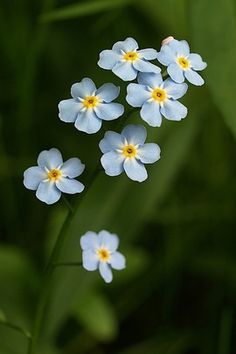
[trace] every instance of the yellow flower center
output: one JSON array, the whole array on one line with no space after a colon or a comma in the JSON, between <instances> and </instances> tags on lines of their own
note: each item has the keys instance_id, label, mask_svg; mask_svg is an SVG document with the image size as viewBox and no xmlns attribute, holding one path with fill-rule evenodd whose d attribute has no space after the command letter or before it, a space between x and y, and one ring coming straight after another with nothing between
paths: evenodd
<instances>
[{"instance_id":1,"label":"yellow flower center","mask_svg":"<svg viewBox=\"0 0 236 354\"><path fill-rule=\"evenodd\" d=\"M100 260L100 261L105 262L109 261L110 257L110 253L109 250L108 250L105 248L102 248L98 249L97 253Z\"/></svg>"},{"instance_id":2,"label":"yellow flower center","mask_svg":"<svg viewBox=\"0 0 236 354\"><path fill-rule=\"evenodd\" d=\"M131 51L126 53L125 53L123 57L125 59L123 60L130 61L134 61L138 59L139 58L139 54L136 52Z\"/></svg>"},{"instance_id":3,"label":"yellow flower center","mask_svg":"<svg viewBox=\"0 0 236 354\"><path fill-rule=\"evenodd\" d=\"M157 101L160 102L162 102L166 100L167 96L167 95L165 90L160 88L157 88L153 90L152 93L152 98Z\"/></svg>"},{"instance_id":4,"label":"yellow flower center","mask_svg":"<svg viewBox=\"0 0 236 354\"><path fill-rule=\"evenodd\" d=\"M184 69L188 69L190 67L190 63L188 59L184 57L179 57L177 60L178 64Z\"/></svg>"},{"instance_id":5,"label":"yellow flower center","mask_svg":"<svg viewBox=\"0 0 236 354\"><path fill-rule=\"evenodd\" d=\"M95 96L87 96L83 101L83 103L84 107L88 108L92 108L96 106L97 105L99 101L97 97Z\"/></svg>"},{"instance_id":6,"label":"yellow flower center","mask_svg":"<svg viewBox=\"0 0 236 354\"><path fill-rule=\"evenodd\" d=\"M56 181L60 179L62 175L62 172L60 170L56 169L51 169L53 170L48 171L47 175L49 180L52 181Z\"/></svg>"},{"instance_id":7,"label":"yellow flower center","mask_svg":"<svg viewBox=\"0 0 236 354\"><path fill-rule=\"evenodd\" d=\"M125 157L127 157L131 158L136 156L137 152L137 150L135 146L133 145L127 145L124 147L123 148L122 152Z\"/></svg>"}]
</instances>

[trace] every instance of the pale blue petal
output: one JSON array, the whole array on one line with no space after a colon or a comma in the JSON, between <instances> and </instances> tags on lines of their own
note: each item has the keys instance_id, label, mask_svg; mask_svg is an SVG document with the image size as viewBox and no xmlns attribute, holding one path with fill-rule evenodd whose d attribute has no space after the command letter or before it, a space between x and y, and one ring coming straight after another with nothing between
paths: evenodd
<instances>
[{"instance_id":1,"label":"pale blue petal","mask_svg":"<svg viewBox=\"0 0 236 354\"><path fill-rule=\"evenodd\" d=\"M112 268L113 268L117 270L121 270L125 268L126 264L126 260L124 256L119 252L115 252L115 253L111 255L110 263Z\"/></svg>"},{"instance_id":2,"label":"pale blue petal","mask_svg":"<svg viewBox=\"0 0 236 354\"><path fill-rule=\"evenodd\" d=\"M72 97L77 97L84 98L84 97L93 95L96 90L96 87L93 81L89 78L83 78L82 81L73 85L72 86L71 91Z\"/></svg>"},{"instance_id":3,"label":"pale blue petal","mask_svg":"<svg viewBox=\"0 0 236 354\"><path fill-rule=\"evenodd\" d=\"M145 127L141 125L130 125L132 124L128 125L123 129L121 133L126 139L128 144L134 144L132 145L142 144L140 145L144 144L145 141L147 136L147 132Z\"/></svg>"},{"instance_id":4,"label":"pale blue petal","mask_svg":"<svg viewBox=\"0 0 236 354\"><path fill-rule=\"evenodd\" d=\"M113 277L112 272L110 267L107 263L103 262L100 262L99 265L99 271L102 277L106 283L110 283L112 281Z\"/></svg>"},{"instance_id":5,"label":"pale blue petal","mask_svg":"<svg viewBox=\"0 0 236 354\"><path fill-rule=\"evenodd\" d=\"M138 156L141 162L144 163L153 163L159 160L160 158L160 148L157 144L153 143L148 143L138 148Z\"/></svg>"},{"instance_id":6,"label":"pale blue petal","mask_svg":"<svg viewBox=\"0 0 236 354\"><path fill-rule=\"evenodd\" d=\"M81 102L77 101L74 99L68 99L60 102L59 101L58 107L59 111L59 115L58 115L61 121L68 122L68 123L75 122L77 116L79 112L83 107L83 105Z\"/></svg>"},{"instance_id":7,"label":"pale blue petal","mask_svg":"<svg viewBox=\"0 0 236 354\"><path fill-rule=\"evenodd\" d=\"M74 178L82 174L85 168L85 165L81 163L81 160L77 158L70 158L62 165L61 170L64 176L72 178Z\"/></svg>"},{"instance_id":8,"label":"pale blue petal","mask_svg":"<svg viewBox=\"0 0 236 354\"><path fill-rule=\"evenodd\" d=\"M173 63L168 66L167 71L171 78L173 80L178 83L183 83L184 81L184 76L183 71L177 63Z\"/></svg>"},{"instance_id":9,"label":"pale blue petal","mask_svg":"<svg viewBox=\"0 0 236 354\"><path fill-rule=\"evenodd\" d=\"M116 151L112 151L105 153L101 158L101 163L104 169L105 169L105 173L110 176L115 176L119 175L124 171L123 167L124 159L125 159L123 155L120 153Z\"/></svg>"},{"instance_id":10,"label":"pale blue petal","mask_svg":"<svg viewBox=\"0 0 236 354\"><path fill-rule=\"evenodd\" d=\"M118 97L120 92L120 87L113 85L115 84L109 83L107 83L103 85L97 90L96 95L98 95L100 99L101 99L107 103L111 102L112 101Z\"/></svg>"},{"instance_id":11,"label":"pale blue petal","mask_svg":"<svg viewBox=\"0 0 236 354\"><path fill-rule=\"evenodd\" d=\"M161 51L157 53L157 58L160 63L166 66L170 65L171 63L175 61L175 56L176 58L175 52L168 46L170 45L164 45L161 47Z\"/></svg>"},{"instance_id":12,"label":"pale blue petal","mask_svg":"<svg viewBox=\"0 0 236 354\"><path fill-rule=\"evenodd\" d=\"M116 51L118 53L124 52L135 51L138 49L138 44L133 38L129 37L123 41L119 41L114 44L112 48L112 50Z\"/></svg>"},{"instance_id":13,"label":"pale blue petal","mask_svg":"<svg viewBox=\"0 0 236 354\"><path fill-rule=\"evenodd\" d=\"M206 68L207 67L207 63L203 62L203 61L200 55L195 53L191 53L188 57L189 60L191 64L191 67L195 70L202 70Z\"/></svg>"},{"instance_id":14,"label":"pale blue petal","mask_svg":"<svg viewBox=\"0 0 236 354\"><path fill-rule=\"evenodd\" d=\"M96 233L91 231L87 231L82 237L81 236L80 243L82 250L89 250L87 249L93 250L97 250L95 249L99 248L99 241L98 237Z\"/></svg>"},{"instance_id":15,"label":"pale blue petal","mask_svg":"<svg viewBox=\"0 0 236 354\"><path fill-rule=\"evenodd\" d=\"M187 69L189 70L186 70L184 74L185 74L186 79L191 83L197 86L202 86L204 83L204 81L202 77L195 71L191 69Z\"/></svg>"},{"instance_id":16,"label":"pale blue petal","mask_svg":"<svg viewBox=\"0 0 236 354\"><path fill-rule=\"evenodd\" d=\"M188 85L184 83L182 84L175 83L172 79L166 79L164 82L163 88L167 91L168 96L176 100L177 99L181 98L186 92L188 88Z\"/></svg>"},{"instance_id":17,"label":"pale blue petal","mask_svg":"<svg viewBox=\"0 0 236 354\"><path fill-rule=\"evenodd\" d=\"M89 249L82 252L82 260L83 266L86 270L91 271L93 271L97 269L99 264L99 260L97 254L91 250L90 251Z\"/></svg>"},{"instance_id":18,"label":"pale blue petal","mask_svg":"<svg viewBox=\"0 0 236 354\"><path fill-rule=\"evenodd\" d=\"M121 150L125 143L125 141L123 137L119 134L115 132L111 131L107 131L105 134L104 138L100 141L99 146L100 150L101 148L102 153L106 153L112 150L119 149Z\"/></svg>"},{"instance_id":19,"label":"pale blue petal","mask_svg":"<svg viewBox=\"0 0 236 354\"><path fill-rule=\"evenodd\" d=\"M53 148L49 150L45 150L40 153L37 160L38 165L43 168L46 167L49 169L51 169L58 168L63 162L62 156L59 150L55 148Z\"/></svg>"},{"instance_id":20,"label":"pale blue petal","mask_svg":"<svg viewBox=\"0 0 236 354\"><path fill-rule=\"evenodd\" d=\"M147 179L148 176L147 173L145 166L134 158L126 158L126 159L124 163L124 169L126 173L129 178L135 181L142 182Z\"/></svg>"},{"instance_id":21,"label":"pale blue petal","mask_svg":"<svg viewBox=\"0 0 236 354\"><path fill-rule=\"evenodd\" d=\"M35 166L27 169L24 173L24 178L23 183L25 187L31 190L35 190L38 188L39 184L42 180L47 179L47 175L46 171L41 168L42 167Z\"/></svg>"},{"instance_id":22,"label":"pale blue petal","mask_svg":"<svg viewBox=\"0 0 236 354\"><path fill-rule=\"evenodd\" d=\"M145 102L141 109L140 114L143 120L147 122L150 126L155 127L160 127L162 122L162 118L160 112L160 107L158 103L154 101L150 101L152 102Z\"/></svg>"},{"instance_id":23,"label":"pale blue petal","mask_svg":"<svg viewBox=\"0 0 236 354\"><path fill-rule=\"evenodd\" d=\"M179 41L174 39L175 40L170 41L167 45L172 49L180 56L188 56L190 52L189 46L187 42L188 41L183 40Z\"/></svg>"},{"instance_id":24,"label":"pale blue petal","mask_svg":"<svg viewBox=\"0 0 236 354\"><path fill-rule=\"evenodd\" d=\"M115 65L121 58L121 55L117 54L115 51L111 50L104 50L100 53L100 57L98 63L99 66L104 69L111 70Z\"/></svg>"},{"instance_id":25,"label":"pale blue petal","mask_svg":"<svg viewBox=\"0 0 236 354\"><path fill-rule=\"evenodd\" d=\"M115 252L117 250L119 243L119 239L117 235L116 234L112 234L109 232L105 230L103 230L99 232L98 235L100 246L102 249L103 247L107 249L111 252Z\"/></svg>"},{"instance_id":26,"label":"pale blue petal","mask_svg":"<svg viewBox=\"0 0 236 354\"><path fill-rule=\"evenodd\" d=\"M187 113L187 108L181 103L177 101L170 100L166 100L162 107L161 108L161 112L164 116L166 118L170 120L173 120L178 121L186 117Z\"/></svg>"},{"instance_id":27,"label":"pale blue petal","mask_svg":"<svg viewBox=\"0 0 236 354\"><path fill-rule=\"evenodd\" d=\"M132 83L128 85L127 90L127 94L126 99L129 104L134 107L141 107L146 100L150 99L150 90L149 92L146 88L146 86L134 83Z\"/></svg>"},{"instance_id":28,"label":"pale blue petal","mask_svg":"<svg viewBox=\"0 0 236 354\"><path fill-rule=\"evenodd\" d=\"M84 189L84 185L80 182L74 179L71 179L67 177L62 177L54 183L56 184L56 185L58 189L62 192L70 194L81 193Z\"/></svg>"},{"instance_id":29,"label":"pale blue petal","mask_svg":"<svg viewBox=\"0 0 236 354\"><path fill-rule=\"evenodd\" d=\"M160 86L163 82L162 76L161 74L147 73L139 73L138 78L138 83L141 84L148 86L153 89Z\"/></svg>"},{"instance_id":30,"label":"pale blue petal","mask_svg":"<svg viewBox=\"0 0 236 354\"><path fill-rule=\"evenodd\" d=\"M49 205L54 203L58 201L59 200L61 196L61 192L56 186L53 182L45 181L44 183L44 181L39 184L39 185L36 192L36 197L43 202L44 202Z\"/></svg>"},{"instance_id":31,"label":"pale blue petal","mask_svg":"<svg viewBox=\"0 0 236 354\"><path fill-rule=\"evenodd\" d=\"M156 50L151 48L146 48L148 49L138 50L138 52L141 56L141 58L143 57L144 59L149 60L153 60L157 58L157 52Z\"/></svg>"},{"instance_id":32,"label":"pale blue petal","mask_svg":"<svg viewBox=\"0 0 236 354\"><path fill-rule=\"evenodd\" d=\"M157 74L161 72L161 69L157 66L147 61L140 59L133 61L133 65L135 69L141 72L150 73L157 73Z\"/></svg>"},{"instance_id":33,"label":"pale blue petal","mask_svg":"<svg viewBox=\"0 0 236 354\"><path fill-rule=\"evenodd\" d=\"M101 103L94 107L94 110L96 114L100 119L108 121L116 119L121 116L124 112L124 106L118 103Z\"/></svg>"},{"instance_id":34,"label":"pale blue petal","mask_svg":"<svg viewBox=\"0 0 236 354\"><path fill-rule=\"evenodd\" d=\"M90 134L96 133L101 127L102 123L101 119L98 118L93 109L89 108L84 111L79 113L75 123L75 127L79 130L87 133Z\"/></svg>"},{"instance_id":35,"label":"pale blue petal","mask_svg":"<svg viewBox=\"0 0 236 354\"><path fill-rule=\"evenodd\" d=\"M137 76L137 70L134 69L132 63L129 61L124 61L117 63L113 68L112 70L114 74L115 74L123 80L126 81L130 81L134 80Z\"/></svg>"}]
</instances>

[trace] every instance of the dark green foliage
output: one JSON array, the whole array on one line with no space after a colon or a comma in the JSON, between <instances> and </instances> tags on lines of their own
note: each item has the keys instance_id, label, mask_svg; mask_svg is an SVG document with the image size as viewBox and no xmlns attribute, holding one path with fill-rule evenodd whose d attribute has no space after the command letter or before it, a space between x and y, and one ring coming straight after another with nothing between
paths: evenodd
<instances>
[{"instance_id":1,"label":"dark green foliage","mask_svg":"<svg viewBox=\"0 0 236 354\"><path fill-rule=\"evenodd\" d=\"M101 50L110 48L114 42L133 35L142 48L151 47L160 48L161 40L171 34L180 39L188 39L193 52L199 52L209 65L203 74L206 84L203 88L190 87L183 101L190 108L187 118L180 122L164 121L161 128L148 128L148 141L160 144L163 158L157 163L148 167L149 179L141 184L130 181L126 176L111 178L100 172L80 205L67 233L66 241L60 256L60 261L81 261L79 238L87 230L99 231L104 228L119 235L121 240L120 249L127 257L127 270L115 273L113 284L105 285L97 273L89 273L81 269L59 267L54 273L51 284L51 290L39 346L39 354L232 354L236 352L235 328L236 290L236 207L235 203L236 187L236 117L236 73L235 69L236 47L236 28L235 5L234 0L190 0L155 0L135 1L121 0L65 1L2 0L0 6L1 87L0 92L0 201L1 213L0 236L0 322L8 321L31 330L36 306L42 285L43 270L67 211L62 201L50 208L37 200L34 194L23 187L22 176L24 170L35 163L40 150L56 147L62 151L65 159L76 155L87 165L82 180L86 185L100 158L98 143L106 130L119 130L116 122L106 122L99 133L91 136L79 132L71 125L61 122L57 117L57 103L64 98L69 98L70 85L86 76L90 77L99 85L105 82L113 82L121 86L121 102L124 102L126 85L109 71L104 71L97 66L98 55ZM27 340L21 334L0 324L0 354L26 354ZM128 117L127 122L142 123L138 113ZM73 205L80 196L70 198Z\"/></svg>"}]
</instances>

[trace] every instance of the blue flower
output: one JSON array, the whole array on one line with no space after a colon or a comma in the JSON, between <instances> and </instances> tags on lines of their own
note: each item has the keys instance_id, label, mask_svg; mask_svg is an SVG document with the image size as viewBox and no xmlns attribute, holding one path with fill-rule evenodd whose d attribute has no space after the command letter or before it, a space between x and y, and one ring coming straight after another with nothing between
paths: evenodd
<instances>
[{"instance_id":1,"label":"blue flower","mask_svg":"<svg viewBox=\"0 0 236 354\"><path fill-rule=\"evenodd\" d=\"M89 134L96 133L101 128L102 120L108 121L116 119L122 115L124 111L124 107L118 103L111 102L119 96L120 88L111 83L107 83L103 85L98 89L96 87L93 81L88 78L84 78L81 82L73 84L71 88L71 94L73 98L61 101L58 106L59 110L59 118L63 121L69 123L75 123L75 127L79 130Z\"/></svg>"},{"instance_id":2,"label":"blue flower","mask_svg":"<svg viewBox=\"0 0 236 354\"><path fill-rule=\"evenodd\" d=\"M160 51L157 56L157 58L161 64L167 66L167 71L170 76L175 82L180 83L184 82L185 78L191 83L195 85L200 86L204 84L204 80L202 78L197 72L202 70L206 68L207 64L204 62L199 54L190 53L190 49L188 43L184 40L179 41L174 39L172 39L162 46Z\"/></svg>"},{"instance_id":3,"label":"blue flower","mask_svg":"<svg viewBox=\"0 0 236 354\"><path fill-rule=\"evenodd\" d=\"M138 79L138 84L134 83L130 83L127 88L127 94L126 99L129 104L134 107L142 107L140 114L143 120L147 122L151 126L156 127L160 127L162 122L162 115L169 120L180 120L186 117L187 113L187 108L181 103L176 100L186 93L188 87L186 83L181 84L175 83L169 78L163 82L161 74L139 74Z\"/></svg>"},{"instance_id":4,"label":"blue flower","mask_svg":"<svg viewBox=\"0 0 236 354\"><path fill-rule=\"evenodd\" d=\"M100 141L99 146L104 155L101 158L101 163L107 175L112 176L120 175L124 171L131 180L141 182L147 179L148 175L144 164L150 164L155 162L160 159L160 149L158 145L154 143L145 143L147 132L144 126L138 125L128 125L122 130L121 134L111 131L106 132L104 138Z\"/></svg>"},{"instance_id":5,"label":"blue flower","mask_svg":"<svg viewBox=\"0 0 236 354\"><path fill-rule=\"evenodd\" d=\"M130 81L134 80L137 76L137 72L147 72L160 73L160 68L156 66L149 62L149 60L157 59L157 51L153 49L149 48L148 49L138 50L138 43L132 38L127 38L123 41L120 41L114 44L111 50L103 50L100 54L100 58L98 64L101 68L105 69L110 70L124 81Z\"/></svg>"},{"instance_id":6,"label":"blue flower","mask_svg":"<svg viewBox=\"0 0 236 354\"><path fill-rule=\"evenodd\" d=\"M90 271L94 271L98 269L102 277L106 283L110 283L113 280L112 269L121 270L125 268L125 257L121 253L117 252L117 249L119 244L119 240L118 235L112 234L105 230L102 230L97 234L91 231L86 232L81 238L80 242L82 250L83 250L82 254L83 266L86 270Z\"/></svg>"},{"instance_id":7,"label":"blue flower","mask_svg":"<svg viewBox=\"0 0 236 354\"><path fill-rule=\"evenodd\" d=\"M47 204L53 204L59 200L62 192L70 194L81 193L84 189L84 185L80 182L74 179L76 177L83 173L85 166L78 158L71 158L64 163L63 164L62 156L59 150L53 147L52 149L43 151L39 154L37 162L38 166L28 168L24 173L24 178L23 183L26 188L32 190L36 190L36 197Z\"/></svg>"}]
</instances>

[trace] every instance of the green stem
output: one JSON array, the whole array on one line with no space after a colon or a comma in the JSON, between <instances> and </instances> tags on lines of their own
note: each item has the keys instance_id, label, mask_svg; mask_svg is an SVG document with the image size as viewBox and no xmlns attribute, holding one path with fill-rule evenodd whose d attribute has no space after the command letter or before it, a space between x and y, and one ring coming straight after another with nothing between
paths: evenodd
<instances>
[{"instance_id":1,"label":"green stem","mask_svg":"<svg viewBox=\"0 0 236 354\"><path fill-rule=\"evenodd\" d=\"M44 284L41 289L43 289L41 294L36 312L36 315L33 332L32 339L28 353L29 354L36 354L36 346L40 333L46 310L47 301L51 288L51 277L54 270L58 265L82 265L71 262L71 263L57 263L58 256L63 245L65 240L66 234L67 229L71 222L77 210L99 172L102 170L99 163L93 174L90 177L87 187L81 196L76 206L73 210L69 207L69 211L60 231L49 261L45 271L45 277ZM135 110L131 109L133 110L123 119L122 124L123 125L129 117Z\"/></svg>"},{"instance_id":2,"label":"green stem","mask_svg":"<svg viewBox=\"0 0 236 354\"><path fill-rule=\"evenodd\" d=\"M28 341L28 348L27 353L31 353L29 351L31 346L32 338L30 333L26 330L17 325L11 323L6 320L0 320L0 325L2 325L11 329L20 333L26 337Z\"/></svg>"},{"instance_id":3,"label":"green stem","mask_svg":"<svg viewBox=\"0 0 236 354\"><path fill-rule=\"evenodd\" d=\"M68 209L70 213L73 213L74 212L73 208L71 204L67 198L67 197L64 196L66 195L62 195L62 199L64 203Z\"/></svg>"},{"instance_id":4,"label":"green stem","mask_svg":"<svg viewBox=\"0 0 236 354\"><path fill-rule=\"evenodd\" d=\"M42 291L36 312L36 315L33 332L32 339L28 354L36 354L36 346L40 333L42 325L43 320L45 316L46 310L47 301L51 288L51 277L57 263L58 256L63 245L66 237L66 232L71 222L76 211L77 210L99 172L101 168L97 168L94 172L90 177L87 188L81 196L76 205L76 207L73 212L69 211L60 231L56 242L49 261L45 271L45 278L44 283L42 287Z\"/></svg>"}]
</instances>

